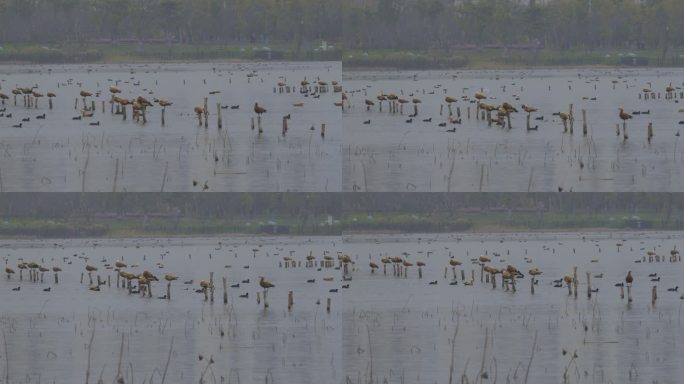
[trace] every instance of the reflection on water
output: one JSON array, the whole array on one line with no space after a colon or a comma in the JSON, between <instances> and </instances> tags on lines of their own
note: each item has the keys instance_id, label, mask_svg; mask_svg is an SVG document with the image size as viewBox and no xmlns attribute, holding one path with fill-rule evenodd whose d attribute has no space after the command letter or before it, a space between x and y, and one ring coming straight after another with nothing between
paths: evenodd
<instances>
[{"instance_id":1,"label":"reflection on water","mask_svg":"<svg viewBox=\"0 0 684 384\"><path fill-rule=\"evenodd\" d=\"M345 88L351 100L343 115L345 129L344 174L344 190L370 191L557 191L559 187L567 191L684 191L681 168L684 159L679 135L680 129L681 69L603 70L568 70L413 72L345 72ZM498 106L507 101L519 110L511 116L512 130L476 119L475 91L487 95L485 102ZM391 93L408 100L403 115L389 112L389 105L386 100L380 113L377 96ZM629 113L638 112L627 124L628 140L616 133L616 124L622 122L618 116L620 105ZM572 103L575 120L573 134L563 132L563 123L555 113L568 111ZM460 124L449 124L446 95L459 100L452 105L453 121L460 110ZM522 109L523 104L539 109L531 117L531 126L537 130L526 130L526 114ZM665 89L671 83L678 89L671 99L665 99ZM643 100L643 88L652 88L656 99ZM587 113L587 136L582 135L582 109ZM654 135L650 145L647 140L647 125L653 123ZM413 98L420 99L417 116L413 117ZM373 101L376 105L367 111L365 99Z\"/></svg>"},{"instance_id":2,"label":"reflection on water","mask_svg":"<svg viewBox=\"0 0 684 384\"><path fill-rule=\"evenodd\" d=\"M330 83L341 80L340 63L319 63L178 64L0 67L0 92L9 94L0 123L0 145L2 189L8 191L163 191L201 191L206 183L209 191L338 191L341 187L340 159L341 119L339 108L333 106L339 95L334 93ZM139 96L169 100L174 103L165 112L165 126L161 126L161 106L148 107L146 124L133 122L129 105L125 121L122 115L111 114L109 86L121 88L120 97L133 99ZM44 94L56 92L51 111L45 97L38 100L38 109L26 108L20 95L15 107L11 89L36 86ZM81 115L83 99L78 95L82 89L93 93L85 105L95 100L94 117L71 120ZM193 108L202 104L208 96L209 128L199 127ZM250 128L256 102L268 109L262 119L263 135ZM328 83L329 92L316 94L314 84L318 79ZM311 83L311 94L306 97L300 93L300 83L304 79ZM223 129L217 129L217 102L222 105ZM287 135L282 135L282 117L290 114ZM292 87L290 94L276 88L280 81ZM325 138L320 133L322 124L326 125ZM21 122L23 128L11 128Z\"/></svg>"},{"instance_id":3,"label":"reflection on water","mask_svg":"<svg viewBox=\"0 0 684 384\"><path fill-rule=\"evenodd\" d=\"M95 328L91 359L91 382L102 374L105 382L115 379L123 336L122 372L127 382L160 381L173 338L173 346L167 376L169 382L197 382L203 374L206 382L294 382L311 383L332 382L367 383L372 376L374 382L447 383L453 358L453 382L475 382L480 375L494 382L531 383L559 382L586 383L647 382L676 383L683 372L678 357L682 341L680 293L666 290L682 284L679 261L669 262L670 251L683 245L684 233L568 234L413 235L324 237L55 241L3 241L2 254L9 267L16 267L19 258L62 268L59 285L53 284L52 272L46 272L43 283L13 277L0 279L0 323L7 339L11 382L22 380L64 383L84 381L90 336ZM152 283L152 299L128 294L126 289L116 288L116 274L105 266L123 258L131 272L176 273L180 279L172 283L172 300L157 299L165 294L166 281ZM502 290L500 275L497 287L480 281L480 266L470 261L484 254L493 260L487 264L500 268L512 264L526 275L517 281L516 292ZM352 256L351 281L341 281L342 269L305 267L307 254L322 260L324 255L336 256L338 252ZM399 256L412 263L405 278L394 276L392 264L383 272L382 256ZM553 281L571 273L578 266L579 297L569 296L566 287L554 288ZM79 283L85 263L96 266L104 284L99 292L88 290L88 275ZM215 303L205 302L202 293L196 293L200 279L206 279L212 270L216 284ZM259 276L264 276L276 286L269 291L267 310L256 303ZM621 298L618 284L630 269L634 277L632 304ZM534 266L543 271L533 295L527 270ZM457 285L452 285L451 257L464 263L456 268ZM665 258L659 262L642 261L649 250ZM222 276L228 279L228 304L223 304ZM591 274L592 297L588 300L586 272ZM288 312L287 295L292 290L295 304ZM651 287L657 286L658 300L651 305ZM297 261L296 267L285 267L285 256ZM370 273L369 259L381 266L375 273ZM424 261L420 279L416 261ZM326 312L326 299L331 297L331 312ZM474 276L473 286L464 285Z\"/></svg>"}]
</instances>

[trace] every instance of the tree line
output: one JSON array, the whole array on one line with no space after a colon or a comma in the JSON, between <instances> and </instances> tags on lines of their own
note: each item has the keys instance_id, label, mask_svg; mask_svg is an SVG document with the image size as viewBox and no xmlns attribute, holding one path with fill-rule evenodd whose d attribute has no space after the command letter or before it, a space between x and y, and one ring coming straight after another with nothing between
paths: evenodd
<instances>
[{"instance_id":1,"label":"tree line","mask_svg":"<svg viewBox=\"0 0 684 384\"><path fill-rule=\"evenodd\" d=\"M489 44L508 46L513 45L524 45L560 49L589 49L612 48L637 49L642 48L655 49L681 45L684 39L684 2L677 0L549 0L545 1L525 0L462 0L458 1L428 0L369 0L344 2L344 45L354 48L449 48L466 45L482 46Z\"/></svg>"},{"instance_id":2,"label":"tree line","mask_svg":"<svg viewBox=\"0 0 684 384\"><path fill-rule=\"evenodd\" d=\"M259 44L274 42L287 42L299 44L322 39L334 40L340 35L341 23L338 0L0 0L0 42L86 42L101 39L116 41L122 39L156 39L163 41L186 43L208 43L239 42Z\"/></svg>"},{"instance_id":3,"label":"tree line","mask_svg":"<svg viewBox=\"0 0 684 384\"><path fill-rule=\"evenodd\" d=\"M283 42L298 46L320 39L341 44L347 49L391 48L402 49L449 49L458 47L507 46L543 47L557 49L596 49L609 48L662 50L664 55L670 47L680 46L684 41L684 2L679 0L344 0L22 0L0 0L0 42L86 42L96 40L143 39L187 43L254 43Z\"/></svg>"}]
</instances>

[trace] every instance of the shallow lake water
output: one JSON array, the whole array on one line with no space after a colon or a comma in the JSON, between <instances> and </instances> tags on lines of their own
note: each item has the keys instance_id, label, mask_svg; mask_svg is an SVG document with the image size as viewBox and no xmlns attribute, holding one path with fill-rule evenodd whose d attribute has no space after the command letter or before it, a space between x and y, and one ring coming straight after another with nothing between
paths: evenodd
<instances>
[{"instance_id":1,"label":"shallow lake water","mask_svg":"<svg viewBox=\"0 0 684 384\"><path fill-rule=\"evenodd\" d=\"M290 63L268 63L149 64L132 65L46 66L0 66L0 91L10 97L0 110L0 171L2 191L203 191L341 191L341 115L334 103L340 96L333 92L331 82L341 80L341 64L333 62ZM161 107L156 105L147 109L147 124L133 121L130 105L125 121L122 114L111 114L109 87L114 85L121 89L119 96L130 99L142 96L151 101L156 97L174 102L165 112L165 127L161 123ZM34 87L41 93L54 92L53 109L49 110L47 97L39 98L36 108L26 108L20 95L15 106L11 90L16 87ZM199 127L193 107L202 105L208 96L209 128ZM94 94L86 100L87 107L95 100L94 117L71 120L81 115L83 101L79 94L82 89ZM268 110L262 117L263 134L251 128L255 101ZM315 94L313 84L319 79L328 83L329 92ZM312 83L310 96L300 93L300 83L303 79ZM222 109L223 129L217 129L217 103L229 108ZM282 117L290 114L287 135L282 135ZM280 81L294 87L289 93L275 89ZM321 136L321 124L326 124L325 137ZM46 119L36 119L44 113Z\"/></svg>"},{"instance_id":2,"label":"shallow lake water","mask_svg":"<svg viewBox=\"0 0 684 384\"><path fill-rule=\"evenodd\" d=\"M447 383L453 358L453 382L462 382L464 374L471 383L484 372L487 382L494 382L531 383L563 382L564 373L568 383L649 382L677 383L684 372L679 358L684 340L681 323L682 293L666 291L684 283L681 278L681 261L670 262L670 251L684 245L684 232L560 233L361 235L307 238L303 237L252 238L0 241L3 263L17 271L11 278L0 277L0 323L8 348L0 347L0 372L4 378L8 366L10 382L83 382L86 375L89 339L95 330L91 353L91 382L115 380L123 336L122 373L127 383L160 381L171 349L166 382L198 382L204 373L204 382L338 383L410 383ZM171 300L158 298L166 293L166 281L153 282L151 299L116 287L116 271L106 268L122 258L133 273L148 270L160 277L168 271L180 277L171 284ZM486 254L494 267L516 266L526 276L517 280L516 291L502 289L499 275L496 288L480 280L480 265L470 260ZM352 281L342 281L342 269L305 267L307 254L317 259L348 253ZM19 280L17 264L20 258L50 267L60 265L59 284L54 284L52 271L45 273L43 282L29 282L27 270ZM405 277L394 276L392 264L384 274L381 256L399 256L413 263ZM555 288L553 281L571 273L578 266L579 297L569 296L567 287ZM203 294L195 291L212 270L216 286L215 303L205 302ZM269 309L257 304L258 276L264 276L276 286L268 292ZM99 292L90 290L87 273L80 282L86 263L97 267L104 284ZM634 277L631 304L614 284L622 281L630 269ZM528 270L534 266L543 271L532 295ZM452 285L451 257L464 263L456 269L457 285ZM227 276L229 286L228 304L224 305L221 278ZM649 250L664 258L659 262L642 261ZM591 272L592 297L588 300L586 272ZM297 267L284 267L285 256L297 260ZM287 295L292 290L295 305L288 312ZM658 300L651 305L651 287L657 286ZM416 261L426 262L419 278ZM369 259L381 266L371 274ZM326 298L331 298L331 313L326 312Z\"/></svg>"},{"instance_id":3,"label":"shallow lake water","mask_svg":"<svg viewBox=\"0 0 684 384\"><path fill-rule=\"evenodd\" d=\"M490 191L513 192L570 190L623 192L636 191L684 191L684 151L679 134L684 122L684 114L679 113L684 69L541 69L537 70L439 71L348 71L343 74L345 90L350 100L343 113L345 132L343 188L348 191ZM498 105L508 101L520 112L511 114L511 130L476 118L475 92L481 92L488 98L483 102ZM380 113L377 96L391 93L408 100L403 112L390 113L387 100ZM573 133L564 132L563 121L553 113L568 112L573 103ZM623 136L619 107L634 116L627 124L627 141ZM457 113L460 108L460 124L450 124L446 95L458 99L452 106L453 120L458 120ZM531 115L531 130L526 130L526 114L522 109L523 103L539 109ZM412 98L421 99L416 116L407 124L413 111ZM583 135L582 109L587 113L587 135ZM653 138L648 144L647 129L649 122L653 124ZM666 98L666 88L671 84L676 89L671 98ZM647 101L643 94L644 87L653 90ZM365 99L376 104L367 112ZM621 126L618 136L615 127L619 122Z\"/></svg>"}]
</instances>

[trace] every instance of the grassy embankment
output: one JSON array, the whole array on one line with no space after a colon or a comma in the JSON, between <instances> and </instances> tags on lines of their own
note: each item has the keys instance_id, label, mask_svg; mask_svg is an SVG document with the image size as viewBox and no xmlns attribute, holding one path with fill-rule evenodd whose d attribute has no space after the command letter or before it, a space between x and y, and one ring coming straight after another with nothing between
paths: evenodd
<instances>
[{"instance_id":1,"label":"grassy embankment","mask_svg":"<svg viewBox=\"0 0 684 384\"><path fill-rule=\"evenodd\" d=\"M542 216L535 213L519 213L490 212L453 215L440 214L382 213L371 214L363 213L349 214L331 225L325 224L325 218L310 219L305 225L301 218L236 218L232 219L162 218L76 218L60 220L43 219L5 218L0 222L0 237L8 238L25 237L48 238L73 237L110 237L114 238L135 237L179 236L263 235L262 225L268 225L271 219L281 227L280 234L297 235L329 235L370 232L379 233L415 232L419 233L444 232L580 231L593 230L613 231L636 229L628 225L628 220L634 215L625 213L601 214L570 214L546 213ZM660 215L646 213L638 215L644 224L644 229L661 230L684 230L684 220L678 218L665 222Z\"/></svg>"},{"instance_id":2,"label":"grassy embankment","mask_svg":"<svg viewBox=\"0 0 684 384\"><path fill-rule=\"evenodd\" d=\"M639 65L664 66L684 66L684 56L679 52L671 53L665 62L660 62L660 52L655 50L642 51L616 50L601 51L533 49L509 49L493 48L449 50L408 50L390 49L350 50L330 49L326 51L309 47L298 52L294 45L285 43L268 44L271 60L313 61L317 60L332 61L342 60L345 68L353 69L366 68L430 69L464 69L469 68L486 69L532 67L621 66L633 59L626 55L631 53L640 58ZM3 44L0 50L0 63L25 63L48 64L75 63L125 63L175 61L247 61L268 59L269 55L260 44L171 44L150 42L139 44L132 43L104 44Z\"/></svg>"},{"instance_id":3,"label":"grassy embankment","mask_svg":"<svg viewBox=\"0 0 684 384\"><path fill-rule=\"evenodd\" d=\"M140 44L131 43L105 44L4 44L0 50L0 63L24 63L47 64L78 63L125 63L181 61L239 61L272 60L313 61L342 61L346 69L386 68L409 69L484 69L538 67L617 66L633 63L629 54L635 54L639 59L638 64L650 66L684 66L684 54L679 52L671 53L668 59L661 63L659 51L653 50L644 51L614 50L601 51L533 49L505 49L498 48L439 50L408 50L390 49L350 50L330 49L326 51L309 47L298 52L293 44L279 43L268 44L269 53L258 44L173 44L147 42Z\"/></svg>"},{"instance_id":4,"label":"grassy embankment","mask_svg":"<svg viewBox=\"0 0 684 384\"><path fill-rule=\"evenodd\" d=\"M486 232L544 231L623 230L630 229L632 214L624 213L600 214L581 214L547 213L543 214L514 212L510 214L501 212L489 212L487 213L471 213L453 216L438 213L425 215L398 213L384 214L353 214L346 217L342 220L343 230L353 232L361 231L382 232L392 231L399 232ZM639 213L643 228L658 230L684 230L684 220L675 219L665 222L661 216L655 214Z\"/></svg>"},{"instance_id":5,"label":"grassy embankment","mask_svg":"<svg viewBox=\"0 0 684 384\"><path fill-rule=\"evenodd\" d=\"M61 44L57 45L49 44L4 44L0 50L0 63L24 63L47 64L78 63L126 63L172 61L208 61L229 60L240 61L272 59L276 60L311 61L338 61L340 57L340 51L332 49L327 51L311 49L302 50L298 52L292 44L268 44L270 52L263 50L263 45L243 44L217 45L211 44L181 44L147 43L140 44L128 43L120 44Z\"/></svg>"},{"instance_id":6,"label":"grassy embankment","mask_svg":"<svg viewBox=\"0 0 684 384\"><path fill-rule=\"evenodd\" d=\"M519 49L483 48L485 49L451 50L427 50L421 51L384 49L366 50L347 50L342 55L343 66L348 69L381 68L414 69L491 69L504 68L543 67L611 66L634 65L633 57L627 55L632 54L637 58L636 64L646 66L684 66L684 56L678 52L663 62L659 59L661 52L653 51L606 50L602 51L531 49Z\"/></svg>"},{"instance_id":7,"label":"grassy embankment","mask_svg":"<svg viewBox=\"0 0 684 384\"><path fill-rule=\"evenodd\" d=\"M272 219L279 227L279 232L283 234L287 231L291 235L326 235L339 233L339 226L335 224L331 225L323 224L324 218L314 220L304 223L300 218L280 219L261 218L241 219L200 219L183 217L179 218L97 218L48 219L40 218L4 218L0 223L0 237L8 238L21 237L51 238L66 237L109 237L116 238L170 236L216 236L234 234L251 235L264 234L261 226L268 226Z\"/></svg>"}]
</instances>

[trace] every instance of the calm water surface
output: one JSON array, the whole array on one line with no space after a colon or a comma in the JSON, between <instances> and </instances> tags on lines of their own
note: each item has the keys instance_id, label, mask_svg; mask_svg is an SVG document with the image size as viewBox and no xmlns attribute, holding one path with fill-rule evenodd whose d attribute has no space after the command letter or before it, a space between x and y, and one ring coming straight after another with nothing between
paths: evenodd
<instances>
[{"instance_id":1,"label":"calm water surface","mask_svg":"<svg viewBox=\"0 0 684 384\"><path fill-rule=\"evenodd\" d=\"M162 191L202 191L205 184L210 191L341 191L341 117L339 108L333 105L339 95L334 94L331 83L341 79L341 65L334 62L315 63L175 64L65 66L0 66L0 92L10 95L0 118L0 177L3 191ZM114 84L123 91L119 96L131 99L140 96L170 100L174 104L166 110L166 125L161 126L161 106L148 107L146 124L132 121L130 105L125 122L122 115L111 114L109 88ZM54 109L48 110L48 100L44 97L38 101L38 108L26 108L20 95L15 107L11 89L37 86L40 93L55 92ZM299 92L299 83L305 79L312 83L319 79L328 83L331 91L306 97ZM96 102L95 116L77 121L71 119L80 116L83 102L79 94L82 89L93 93L86 103ZM208 128L200 127L193 112L194 106L203 105L206 96L210 113ZM255 101L269 110L262 118L263 134L251 129ZM216 103L240 109L222 109L223 129L217 130ZM294 92L273 92L279 81L295 87ZM282 117L289 114L287 135L282 135ZM321 124L326 124L325 137L321 137ZM45 120L35 119L44 113ZM11 128L21 123L23 128ZM73 107L78 98L78 109Z\"/></svg>"},{"instance_id":2,"label":"calm water surface","mask_svg":"<svg viewBox=\"0 0 684 384\"><path fill-rule=\"evenodd\" d=\"M350 105L342 112L345 129L344 172L344 189L350 191L556 191L560 188L567 191L684 191L683 150L679 135L684 114L679 113L683 70L675 69L566 69L560 70L455 71L449 72L426 71L344 72L344 83ZM487 97L486 102L496 105L509 102L521 112L512 114L512 129L504 128L476 119L474 93L482 91ZM408 100L419 97L418 114L407 124L414 105L406 103L404 113L390 113L386 100L380 113L377 95L391 93ZM617 115L621 106L628 112L649 112L634 115L627 125L628 139L616 134L616 124L622 122ZM564 132L562 121L554 113L568 111L572 103L575 118L573 133ZM461 124L448 123L447 95L460 100L452 104L453 120L460 108ZM540 109L532 115L531 126L539 129L526 131L526 114L521 107L523 103ZM656 99L643 100L638 97L646 87L656 93ZM676 98L666 99L665 89L671 83L676 89ZM587 112L587 136L582 134L582 109ZM653 123L654 135L650 145L647 140L647 125ZM373 100L376 105L367 112L365 99Z\"/></svg>"},{"instance_id":3,"label":"calm water surface","mask_svg":"<svg viewBox=\"0 0 684 384\"><path fill-rule=\"evenodd\" d=\"M173 337L173 344L167 382L197 382L203 373L206 382L253 382L352 383L382 382L447 383L453 347L453 375L459 382L464 374L473 383L482 369L489 381L523 383L536 335L537 340L529 373L528 383L563 382L564 371L570 383L605 383L632 382L677 383L684 372L679 359L684 339L681 322L681 293L666 290L683 284L680 261L640 262L648 250L669 258L671 249L683 247L684 232L605 234L578 233L459 235L359 235L340 237L3 241L0 250L4 261L15 270L19 258L62 268L59 285L54 284L52 271L45 274L43 283L4 277L0 280L0 323L8 344L10 382L81 382L85 379L88 340L95 328L91 359L91 381L102 375L104 382L115 380L123 334L122 370L127 382L160 381ZM133 272L176 273L180 278L172 284L172 301L157 298L165 294L165 281L152 283L153 298L143 298L116 287L115 272L104 265L122 258ZM527 275L527 269L538 266L543 272L532 296L529 276L518 280L516 293L480 282L480 266L469 260L487 254L496 268L512 263ZM304 267L305 256L335 256L340 252L352 256L351 281L341 281L342 269ZM426 263L420 279L416 266L408 268L407 278L394 276L390 265L384 275L380 257L387 255ZM553 281L571 273L573 266L578 266L579 298L568 296L567 288L553 288ZM103 285L100 292L88 290L88 275L79 283L86 263L96 266L104 282L111 278L112 286ZM217 283L216 303L205 302L202 294L194 292L200 279L207 279L211 270ZM614 284L623 281L628 269L635 275L632 304L621 298ZM256 303L259 275L276 284L268 294L269 309ZM450 256L464 263L456 271L458 285L449 285L453 273L448 263ZM222 303L221 277L240 287L228 288L228 305ZM303 262L301 267L284 268L284 256ZM587 298L586 271L592 274L591 286L599 291ZM473 286L465 286L459 274L463 268L467 282L474 273ZM651 305L651 287L658 286L658 301ZM287 292L294 294L294 307L287 311ZM371 275L369 259L381 265L380 269ZM7 356L2 350L0 372L5 373ZM325 311L326 298L331 298L331 313ZM657 274L661 281L651 282L648 274Z\"/></svg>"}]
</instances>

